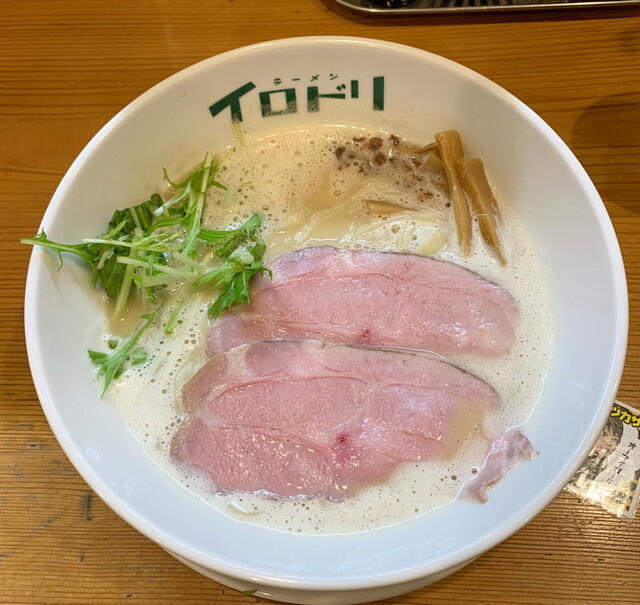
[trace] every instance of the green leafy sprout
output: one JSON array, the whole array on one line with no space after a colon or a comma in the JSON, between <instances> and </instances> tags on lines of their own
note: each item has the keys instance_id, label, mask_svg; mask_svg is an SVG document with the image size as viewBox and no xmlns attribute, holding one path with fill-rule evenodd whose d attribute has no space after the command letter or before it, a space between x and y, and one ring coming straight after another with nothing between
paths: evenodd
<instances>
[{"instance_id":1,"label":"green leafy sprout","mask_svg":"<svg viewBox=\"0 0 640 605\"><path fill-rule=\"evenodd\" d=\"M207 193L213 187L229 192L216 178L221 164L208 152L199 166L183 181L173 182L164 169L164 178L173 189L173 196L166 201L156 192L146 202L114 212L106 231L97 237L83 239L81 243L69 244L52 241L43 230L33 237L22 239L22 243L48 248L58 255L62 267L63 253L76 255L92 268L91 289L100 284L113 304L112 322L124 318L132 293L138 288L152 305L161 306L163 287L180 284L186 287L215 288L219 293L208 309L208 316L213 320L232 306L251 302L249 282L255 274L271 276L271 271L261 263L266 247L259 230L263 222L261 215L255 213L236 229L216 230L201 226ZM156 310L141 317L147 322L111 355L89 350L89 356L105 379L104 393L111 382L123 372L127 361L133 364L146 363L147 351L133 348L155 317ZM164 330L166 334L172 334L185 301L181 300L171 313ZM109 339L109 349L117 349L119 341Z\"/></svg>"},{"instance_id":2,"label":"green leafy sprout","mask_svg":"<svg viewBox=\"0 0 640 605\"><path fill-rule=\"evenodd\" d=\"M120 376L124 370L124 364L129 358L133 364L145 363L148 354L142 349L132 350L148 327L152 324L157 312L141 315L145 322L119 349L110 356L106 353L92 350L88 350L89 357L98 368L98 375L104 375L105 385L100 397L102 397L105 393L112 380Z\"/></svg>"}]
</instances>

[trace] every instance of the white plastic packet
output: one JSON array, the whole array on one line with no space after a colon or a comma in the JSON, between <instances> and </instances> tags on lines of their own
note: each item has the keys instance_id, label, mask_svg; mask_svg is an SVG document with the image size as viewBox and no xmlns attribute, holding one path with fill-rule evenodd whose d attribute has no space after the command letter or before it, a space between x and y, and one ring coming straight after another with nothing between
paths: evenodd
<instances>
[{"instance_id":1,"label":"white plastic packet","mask_svg":"<svg viewBox=\"0 0 640 605\"><path fill-rule=\"evenodd\" d=\"M640 411L628 405L616 400L602 432L589 455L565 489L584 499L598 504L619 517L633 518L640 499L640 490L637 485L640 480Z\"/></svg>"}]
</instances>

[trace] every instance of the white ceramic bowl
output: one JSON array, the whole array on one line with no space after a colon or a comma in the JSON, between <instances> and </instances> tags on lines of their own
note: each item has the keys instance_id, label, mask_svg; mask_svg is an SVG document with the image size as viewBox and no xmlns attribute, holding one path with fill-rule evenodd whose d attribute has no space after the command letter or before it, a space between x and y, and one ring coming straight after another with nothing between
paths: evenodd
<instances>
[{"instance_id":1,"label":"white ceramic bowl","mask_svg":"<svg viewBox=\"0 0 640 605\"><path fill-rule=\"evenodd\" d=\"M232 113L246 132L313 121L370 123L419 141L431 139L434 132L454 128L463 132L466 146L492 166L493 185L512 203L541 244L551 273L557 317L551 364L540 400L525 430L541 455L518 467L494 488L486 505L456 501L436 513L386 529L346 535L294 535L238 522L217 512L168 478L145 454L114 409L98 399L85 349L94 346L102 321L86 288L85 272L70 260L59 273L57 260L49 252L35 249L27 279L25 317L29 358L37 391L50 425L72 463L97 494L126 521L190 566L237 589L258 589L260 595L293 602L322 603L354 603L396 595L434 581L454 571L508 537L541 511L568 481L593 444L614 399L623 365L628 321L625 275L617 241L603 204L584 170L558 136L521 102L485 78L447 60L416 49L379 41L352 38L310 37L269 42L219 55L178 73L141 96L110 121L83 150L62 181L41 224L53 239L76 242L87 234L100 233L114 209L144 196L158 184L158 166L165 166L174 173L198 162L204 149L223 147L232 137ZM309 103L308 87L317 86L317 95L344 94L344 98L319 97Z\"/></svg>"}]
</instances>

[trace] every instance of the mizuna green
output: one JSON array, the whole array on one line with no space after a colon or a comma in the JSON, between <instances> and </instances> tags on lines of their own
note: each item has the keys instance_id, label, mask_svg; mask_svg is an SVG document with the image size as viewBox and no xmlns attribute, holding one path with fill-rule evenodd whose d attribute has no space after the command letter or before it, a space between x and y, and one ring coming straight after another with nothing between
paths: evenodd
<instances>
[{"instance_id":1,"label":"mizuna green","mask_svg":"<svg viewBox=\"0 0 640 605\"><path fill-rule=\"evenodd\" d=\"M43 230L33 237L22 239L22 243L40 246L54 250L63 265L62 253L74 254L92 267L91 289L100 283L109 299L115 302L111 321L123 319L133 289L140 288L149 302L157 306L155 312L141 316L148 321L109 358L106 353L88 352L105 378L104 394L110 382L123 371L123 364L128 358L134 363L145 363L146 353L133 356L133 347L162 305L161 287L178 283L202 288L211 287L220 292L208 310L209 318L217 318L221 312L235 304L245 304L251 300L249 281L254 274L272 274L261 262L265 251L265 244L258 231L264 221L259 214L253 214L238 228L226 230L216 230L201 226L206 198L211 186L227 191L225 186L215 179L221 164L207 151L202 163L186 178L179 182L172 181L164 169L164 178L174 190L171 198L166 201L156 192L144 203L116 211L110 219L107 231L94 238L86 238L76 244L65 244L51 240ZM175 307L164 330L172 334L180 308ZM212 264L210 258L212 249L215 253Z\"/></svg>"}]
</instances>

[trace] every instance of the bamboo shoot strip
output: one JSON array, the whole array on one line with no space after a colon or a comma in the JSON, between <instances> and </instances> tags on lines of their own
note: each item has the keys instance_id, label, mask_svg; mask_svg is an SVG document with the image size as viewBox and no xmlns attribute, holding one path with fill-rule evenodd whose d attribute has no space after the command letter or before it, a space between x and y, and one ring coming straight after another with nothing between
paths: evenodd
<instances>
[{"instance_id":1,"label":"bamboo shoot strip","mask_svg":"<svg viewBox=\"0 0 640 605\"><path fill-rule=\"evenodd\" d=\"M500 218L499 208L486 175L483 162L480 158L462 158L457 161L456 166L461 185L475 212L481 234L486 243L492 248L502 265L508 264L501 249L498 233L498 222Z\"/></svg>"},{"instance_id":2,"label":"bamboo shoot strip","mask_svg":"<svg viewBox=\"0 0 640 605\"><path fill-rule=\"evenodd\" d=\"M416 208L408 207L393 203L384 201L372 200L364 200L369 213L383 215L387 216L397 214L416 211Z\"/></svg>"},{"instance_id":3,"label":"bamboo shoot strip","mask_svg":"<svg viewBox=\"0 0 640 605\"><path fill-rule=\"evenodd\" d=\"M450 188L454 209L455 220L457 229L459 245L464 256L468 256L470 252L472 229L470 209L459 181L456 168L456 162L464 156L460 135L457 131L451 130L435 134L435 138Z\"/></svg>"}]
</instances>

